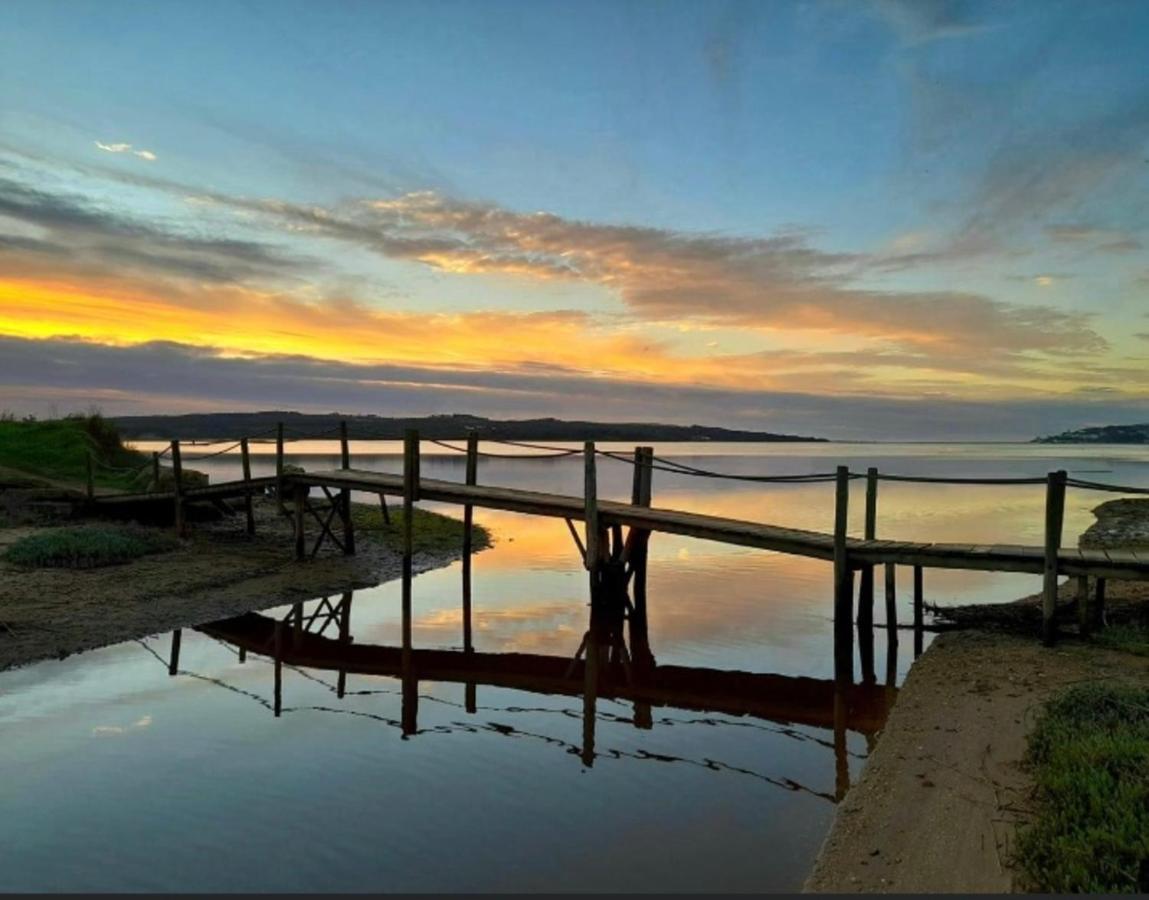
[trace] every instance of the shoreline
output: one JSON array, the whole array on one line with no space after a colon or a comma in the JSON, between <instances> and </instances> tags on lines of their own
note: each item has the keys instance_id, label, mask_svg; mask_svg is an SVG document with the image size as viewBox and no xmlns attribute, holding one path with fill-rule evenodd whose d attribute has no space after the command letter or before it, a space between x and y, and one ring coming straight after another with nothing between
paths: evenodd
<instances>
[{"instance_id":1,"label":"shoreline","mask_svg":"<svg viewBox=\"0 0 1149 900\"><path fill-rule=\"evenodd\" d=\"M248 537L241 517L196 525L178 549L145 557L123 564L91 569L46 568L22 569L0 559L0 672L125 641L281 605L383 584L401 576L402 554L365 535L359 540L356 556L346 557L330 546L305 563L294 561L291 526L276 512L273 501L260 497L256 502L256 535ZM461 548L439 552L417 551L412 559L414 575L445 566L462 557ZM38 526L0 528L0 554L13 541L39 530Z\"/></svg>"}]
</instances>

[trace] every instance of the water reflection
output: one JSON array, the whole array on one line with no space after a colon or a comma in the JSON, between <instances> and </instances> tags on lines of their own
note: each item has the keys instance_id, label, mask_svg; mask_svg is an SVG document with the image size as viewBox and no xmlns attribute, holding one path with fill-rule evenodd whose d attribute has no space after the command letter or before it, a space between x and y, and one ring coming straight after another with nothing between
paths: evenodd
<instances>
[{"instance_id":1,"label":"water reflection","mask_svg":"<svg viewBox=\"0 0 1149 900\"><path fill-rule=\"evenodd\" d=\"M419 683L453 683L465 685L465 711L477 713L480 687L510 688L524 693L582 698L582 744L502 726L495 730L510 737L531 737L565 750L590 769L599 753L595 740L602 699L629 704L631 716L609 715L611 723L625 722L640 730L653 730L659 724L653 709L662 708L758 720L792 729L795 725L832 731L835 760L835 793L818 792L791 779L769 776L709 759L700 764L716 769L735 769L786 789L806 792L830 800L839 800L850 784L846 732L864 734L868 745L881 728L896 696L896 644L890 644L886 683L877 684L872 663L863 663L863 681L854 684L848 674L832 680L687 666L659 665L651 647L644 613L636 613L634 603L591 605L582 642L565 656L530 653L478 652L468 646L460 650L420 649L407 644L391 645L355 642L352 625L353 593L296 605L280 615L250 613L201 626L195 630L233 647L241 663L253 655L272 661L272 702L256 699L276 717L293 710L282 694L285 667L326 685L338 700L344 699L349 675L398 679L402 701L399 721L380 715L377 720L400 730L406 739L419 735ZM689 762L685 757L607 750L607 756ZM180 635L172 634L169 671L191 674L179 669ZM335 682L325 682L319 673L335 673ZM465 613L461 620L465 635L471 629Z\"/></svg>"}]
</instances>

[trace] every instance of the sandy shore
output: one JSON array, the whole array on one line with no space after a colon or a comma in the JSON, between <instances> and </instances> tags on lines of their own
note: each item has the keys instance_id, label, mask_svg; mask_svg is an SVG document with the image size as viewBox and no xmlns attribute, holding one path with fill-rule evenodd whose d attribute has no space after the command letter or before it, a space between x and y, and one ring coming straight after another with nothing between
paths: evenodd
<instances>
[{"instance_id":1,"label":"sandy shore","mask_svg":"<svg viewBox=\"0 0 1149 900\"><path fill-rule=\"evenodd\" d=\"M275 513L272 501L260 500L257 504L257 534L251 538L244 533L242 517L192 525L192 534L177 550L143 558L127 564L87 570L53 569L21 570L0 560L0 671L45 658L61 657L83 650L296 601L372 586L400 576L401 555L372 540L361 537L354 558L325 547L313 561L295 563L290 523ZM444 565L459 557L459 553L416 553L413 567L417 573ZM26 527L0 528L0 553L9 544L35 529Z\"/></svg>"}]
</instances>

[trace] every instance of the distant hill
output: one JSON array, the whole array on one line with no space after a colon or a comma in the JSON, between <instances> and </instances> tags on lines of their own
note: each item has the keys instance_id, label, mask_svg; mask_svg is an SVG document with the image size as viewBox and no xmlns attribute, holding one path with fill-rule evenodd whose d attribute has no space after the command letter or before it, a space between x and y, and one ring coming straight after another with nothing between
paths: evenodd
<instances>
[{"instance_id":1,"label":"distant hill","mask_svg":"<svg viewBox=\"0 0 1149 900\"><path fill-rule=\"evenodd\" d=\"M1068 431L1056 435L1034 438L1033 443L1101 443L1124 444L1149 444L1149 423L1142 424L1094 427Z\"/></svg>"},{"instance_id":2,"label":"distant hill","mask_svg":"<svg viewBox=\"0 0 1149 900\"><path fill-rule=\"evenodd\" d=\"M554 419L498 420L460 414L405 418L382 417L373 415L311 414L283 411L203 413L166 416L124 416L111 419L125 438L198 440L231 439L273 431L280 421L288 431L315 433L338 427L340 421L347 420L351 438L401 439L406 429L415 428L426 438L459 440L474 432L483 438L531 441L717 441L744 442L825 441L821 438L693 425L688 426L648 423L602 423Z\"/></svg>"}]
</instances>

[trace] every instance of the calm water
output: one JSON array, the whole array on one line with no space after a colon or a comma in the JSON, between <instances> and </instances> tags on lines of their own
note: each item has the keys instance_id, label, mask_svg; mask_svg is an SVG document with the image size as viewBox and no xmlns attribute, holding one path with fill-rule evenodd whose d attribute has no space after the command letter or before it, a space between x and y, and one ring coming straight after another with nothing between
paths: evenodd
<instances>
[{"instance_id":1,"label":"calm water","mask_svg":"<svg viewBox=\"0 0 1149 900\"><path fill-rule=\"evenodd\" d=\"M325 634L286 641L279 717L267 635L290 607L200 630L183 629L177 675L167 674L173 637L162 635L0 675L0 890L102 890L779 890L799 887L833 816L835 799L860 770L885 705L913 659L908 632L891 658L881 629L876 636L877 685L855 688L834 713L829 564L656 534L650 545L649 644L659 672L655 705L623 688L587 709L581 696L544 693L555 661L573 657L587 628L586 579L564 523L476 510L497 544L474 560L473 654L464 663L459 564L415 578L412 634L419 680L401 678L399 585L391 584L332 599L311 625ZM1149 451L1143 448L1009 445L662 445L658 453L724 471L777 474L828 471L840 463L906 474L996 475L1041 474L1058 467L1094 480L1149 486ZM880 497L879 535L896 539L1039 543L1044 488L886 485ZM826 530L832 519L832 485L771 486L700 480L655 472L654 504ZM1039 589L1032 576L928 572L927 599L942 603L1001 601ZM579 493L583 463L575 460L483 460L483 482ZM1066 544L1091 522L1090 508L1111 496L1070 492ZM399 471L393 445L353 444L356 466ZM604 460L598 476L602 495L629 498L630 467ZM425 476L462 479L461 456L425 456ZM294 445L309 469L334 465L329 445ZM239 469L233 456L193 465L222 480ZM351 650L339 638L338 617L347 607ZM755 672L734 686L713 670ZM899 618L909 621L908 584L901 583ZM347 667L344 697L338 697L339 667ZM255 472L270 471L271 457L259 456ZM860 529L861 486L852 503Z\"/></svg>"}]
</instances>

